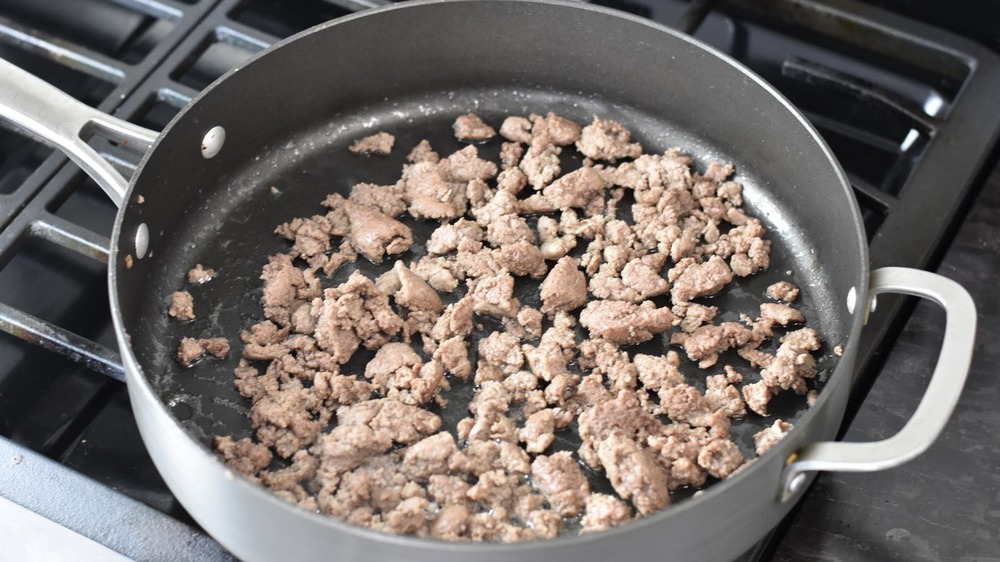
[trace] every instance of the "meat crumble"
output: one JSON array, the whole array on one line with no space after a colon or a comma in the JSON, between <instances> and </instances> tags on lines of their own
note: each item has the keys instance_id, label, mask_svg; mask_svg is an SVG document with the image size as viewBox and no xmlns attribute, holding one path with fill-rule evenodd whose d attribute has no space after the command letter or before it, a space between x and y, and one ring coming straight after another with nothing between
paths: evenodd
<instances>
[{"instance_id":1,"label":"meat crumble","mask_svg":"<svg viewBox=\"0 0 1000 562\"><path fill-rule=\"evenodd\" d=\"M743 210L743 191L730 164L710 162L700 172L694 158L673 149L648 155L623 124L598 117L584 126L553 113L509 116L497 126L470 112L457 117L451 128L463 148L450 154L439 153L424 139L411 149L395 184L357 183L322 200L325 214L296 218L275 228L289 246L263 264L260 318L240 334L234 384L248 402L252 438L215 437L214 449L234 470L304 508L384 532L445 540L513 542L600 531L669 507L678 487L698 487L729 477L785 436L792 426L779 418L753 437L756 452L734 442L733 420L767 417L771 399L784 391L816 400L817 352L823 343L796 304L800 289L785 279L758 293L758 313L722 310L711 301L769 266L771 245L763 224ZM204 355L225 358L230 350L226 338L182 338L176 360L193 368ZM355 141L350 152L389 155L396 138L383 132ZM180 290L171 299L168 315L184 321L194 319L191 294ZM202 284L215 273L199 264L188 274L190 284ZM352 264L359 256L370 262L364 273ZM583 164L565 169L571 151Z\"/></svg>"}]
</instances>

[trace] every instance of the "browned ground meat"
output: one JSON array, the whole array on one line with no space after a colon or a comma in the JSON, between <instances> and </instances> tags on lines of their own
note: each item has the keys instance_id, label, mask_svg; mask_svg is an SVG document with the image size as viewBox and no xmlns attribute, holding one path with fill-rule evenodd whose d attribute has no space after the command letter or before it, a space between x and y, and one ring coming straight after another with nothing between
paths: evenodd
<instances>
[{"instance_id":1,"label":"browned ground meat","mask_svg":"<svg viewBox=\"0 0 1000 562\"><path fill-rule=\"evenodd\" d=\"M548 456L542 455L538 456L531 465L531 474L534 485L547 499L553 509L565 516L572 516L581 512L589 492L589 485L585 476L576 461L569 452L563 451Z\"/></svg>"},{"instance_id":2,"label":"browned ground meat","mask_svg":"<svg viewBox=\"0 0 1000 562\"><path fill-rule=\"evenodd\" d=\"M216 273L214 269L205 267L199 263L187 273L187 281L192 284L203 284L215 277Z\"/></svg>"},{"instance_id":3,"label":"browned ground meat","mask_svg":"<svg viewBox=\"0 0 1000 562\"><path fill-rule=\"evenodd\" d=\"M183 321L193 320L195 316L193 309L194 304L192 295L186 291L177 291L172 294L168 309L168 315Z\"/></svg>"},{"instance_id":4,"label":"browned ground meat","mask_svg":"<svg viewBox=\"0 0 1000 562\"><path fill-rule=\"evenodd\" d=\"M614 496L597 493L593 493L586 499L586 510L581 522L581 534L602 530L618 525L632 518L632 510L626 503Z\"/></svg>"},{"instance_id":5,"label":"browned ground meat","mask_svg":"<svg viewBox=\"0 0 1000 562\"><path fill-rule=\"evenodd\" d=\"M574 258L567 256L559 259L541 285L540 296L542 302L541 313L551 314L560 311L571 311L583 306L587 299L586 277L579 267L579 262Z\"/></svg>"},{"instance_id":6,"label":"browned ground meat","mask_svg":"<svg viewBox=\"0 0 1000 562\"><path fill-rule=\"evenodd\" d=\"M379 132L374 134L360 139L351 144L349 149L352 153L361 154L367 154L388 155L391 151L395 141L395 137L387 132Z\"/></svg>"},{"instance_id":7,"label":"browned ground meat","mask_svg":"<svg viewBox=\"0 0 1000 562\"><path fill-rule=\"evenodd\" d=\"M766 290L766 295L775 300L783 301L787 303L794 301L798 297L799 289L794 285L787 281L780 281L769 286Z\"/></svg>"},{"instance_id":8,"label":"browned ground meat","mask_svg":"<svg viewBox=\"0 0 1000 562\"><path fill-rule=\"evenodd\" d=\"M463 141L480 142L488 140L496 135L496 131L482 120L479 116L473 113L468 113L457 118L453 125L454 134L457 139Z\"/></svg>"},{"instance_id":9,"label":"browned ground meat","mask_svg":"<svg viewBox=\"0 0 1000 562\"><path fill-rule=\"evenodd\" d=\"M218 359L224 358L229 352L230 347L227 338L188 338L186 337L181 339L176 355L178 362L183 366L188 367L192 365L203 356L207 354Z\"/></svg>"},{"instance_id":10,"label":"browned ground meat","mask_svg":"<svg viewBox=\"0 0 1000 562\"><path fill-rule=\"evenodd\" d=\"M580 323L588 329L593 337L600 337L619 344L634 344L643 342L668 329L675 320L669 308L656 308L653 302L647 301L639 305L626 302L605 300L603 301L591 301L580 314Z\"/></svg>"},{"instance_id":11,"label":"browned ground meat","mask_svg":"<svg viewBox=\"0 0 1000 562\"><path fill-rule=\"evenodd\" d=\"M794 426L778 418L772 425L758 432L754 436L754 440L756 451L758 455L763 455L789 432Z\"/></svg>"},{"instance_id":12,"label":"browned ground meat","mask_svg":"<svg viewBox=\"0 0 1000 562\"><path fill-rule=\"evenodd\" d=\"M262 314L239 333L242 351L233 382L248 404L252 438L217 437L214 449L235 470L298 506L384 532L450 540L512 542L556 537L579 523L580 534L609 528L669 506L673 490L731 476L752 462L731 438L731 420L766 415L770 398L788 390L814 403L819 337L793 303L800 291L785 280L766 289L756 320L745 310L731 311L708 301L769 265L770 246L763 223L742 211L743 191L730 164L712 161L699 173L694 159L675 150L645 155L624 125L597 117L586 127L553 113L506 117L497 131L471 112L456 119L452 127L458 140L485 144L482 153L500 156L491 162L471 143L450 154L439 154L424 140L407 154L398 181L384 185L360 182L321 201L326 213L292 219L274 229L287 243L287 251L270 256L262 271ZM225 358L229 345L225 338L183 338L176 358L190 366L206 354ZM780 420L754 436L759 455L792 428ZM389 154L392 136L384 133L357 142L354 152ZM192 309L190 297L180 296L168 312L183 320ZM188 274L192 285L213 274L199 265ZM705 370L725 358L722 368L700 372L682 361L682 355ZM582 165L563 175L562 165L582 156ZM609 493L592 493L589 478L599 480ZM578 433L580 447L564 451L572 432ZM436 413L453 411L466 418L444 420ZM429 232L427 239L414 240L414 232ZM351 266L360 254L369 262Z\"/></svg>"},{"instance_id":13,"label":"browned ground meat","mask_svg":"<svg viewBox=\"0 0 1000 562\"><path fill-rule=\"evenodd\" d=\"M597 160L607 160L612 162L624 158L637 158L641 153L642 149L639 144L631 142L631 132L614 120L605 120L595 116L593 122L582 129L581 137L576 143L577 148L584 156Z\"/></svg>"}]
</instances>

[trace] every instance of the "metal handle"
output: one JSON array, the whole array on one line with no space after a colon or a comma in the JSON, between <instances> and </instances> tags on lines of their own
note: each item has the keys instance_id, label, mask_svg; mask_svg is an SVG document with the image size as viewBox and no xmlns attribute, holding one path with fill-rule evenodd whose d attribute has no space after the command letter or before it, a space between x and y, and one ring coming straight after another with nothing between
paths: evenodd
<instances>
[{"instance_id":1,"label":"metal handle","mask_svg":"<svg viewBox=\"0 0 1000 562\"><path fill-rule=\"evenodd\" d=\"M0 116L23 128L64 153L75 162L96 182L101 186L117 207L121 205L129 183L80 136L93 133L145 153L157 138L158 133L129 123L85 105L55 87L5 60L0 60Z\"/></svg>"},{"instance_id":2,"label":"metal handle","mask_svg":"<svg viewBox=\"0 0 1000 562\"><path fill-rule=\"evenodd\" d=\"M806 473L813 471L846 471L863 472L879 470L897 466L921 454L933 443L945 426L959 399L971 363L976 330L976 311L974 302L966 290L954 281L933 273L907 268L887 267L872 272L870 292L872 297L881 293L899 293L923 297L942 306L946 313L944 340L938 360L925 393L911 418L897 434L882 441L867 443L822 442L809 445L791 456L784 472L782 500L787 500L802 488L806 480Z\"/></svg>"}]
</instances>

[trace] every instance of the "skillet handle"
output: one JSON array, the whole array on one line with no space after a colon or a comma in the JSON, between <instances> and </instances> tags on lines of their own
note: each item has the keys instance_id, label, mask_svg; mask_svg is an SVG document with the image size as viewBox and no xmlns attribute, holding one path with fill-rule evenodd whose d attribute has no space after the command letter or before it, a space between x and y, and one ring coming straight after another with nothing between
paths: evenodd
<instances>
[{"instance_id":1,"label":"skillet handle","mask_svg":"<svg viewBox=\"0 0 1000 562\"><path fill-rule=\"evenodd\" d=\"M871 297L883 293L899 293L923 297L942 306L947 314L943 345L926 391L910 420L897 434L885 440L867 443L823 442L808 445L790 457L784 472L782 488L782 501L786 501L803 488L807 478L807 472L822 471L843 471L864 472L880 470L897 466L917 456L928 448L943 430L958 401L971 363L976 331L976 311L974 302L966 290L955 282L940 275L910 268L886 267L873 272L871 278Z\"/></svg>"},{"instance_id":2,"label":"skillet handle","mask_svg":"<svg viewBox=\"0 0 1000 562\"><path fill-rule=\"evenodd\" d=\"M0 59L0 117L5 118L36 136L46 143L62 151L101 186L117 207L121 206L129 183L83 139L85 135L96 134L145 153L157 138L158 133L129 123L85 105L48 83L5 60Z\"/></svg>"}]
</instances>

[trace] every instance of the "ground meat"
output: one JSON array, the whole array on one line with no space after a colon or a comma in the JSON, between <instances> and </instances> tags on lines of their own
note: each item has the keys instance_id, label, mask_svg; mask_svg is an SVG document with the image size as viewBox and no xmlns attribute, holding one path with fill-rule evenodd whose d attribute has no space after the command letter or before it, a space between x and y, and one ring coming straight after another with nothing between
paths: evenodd
<instances>
[{"instance_id":1,"label":"ground meat","mask_svg":"<svg viewBox=\"0 0 1000 562\"><path fill-rule=\"evenodd\" d=\"M426 516L428 505L427 499L418 497L412 497L401 501L396 507L385 515L384 519L387 530L396 534L406 535L423 536L427 534L427 525Z\"/></svg>"},{"instance_id":2,"label":"ground meat","mask_svg":"<svg viewBox=\"0 0 1000 562\"><path fill-rule=\"evenodd\" d=\"M367 183L358 183L353 186L348 199L355 203L368 206L378 210L387 216L395 218L402 214L405 210L405 204L402 198L402 185L398 183L390 186L384 186Z\"/></svg>"},{"instance_id":3,"label":"ground meat","mask_svg":"<svg viewBox=\"0 0 1000 562\"><path fill-rule=\"evenodd\" d=\"M408 205L407 210L413 218L444 219L459 218L465 214L467 206L467 196L466 192L467 182L455 181L448 172L446 160L435 163L419 162L405 166L401 180L404 190L404 202ZM470 146L473 151L476 147Z\"/></svg>"},{"instance_id":4,"label":"ground meat","mask_svg":"<svg viewBox=\"0 0 1000 562\"><path fill-rule=\"evenodd\" d=\"M430 534L433 538L444 540L458 540L464 537L469 530L468 519L471 513L470 509L467 506L459 504L450 504L442 508L438 513L431 525Z\"/></svg>"},{"instance_id":5,"label":"ground meat","mask_svg":"<svg viewBox=\"0 0 1000 562\"><path fill-rule=\"evenodd\" d=\"M385 343L402 328L403 321L392 309L386 296L367 278L355 271L346 282L334 288L324 289L323 298L312 302L312 314L317 317L315 332L316 343L322 349L330 353L337 362L346 363L362 343L369 349L376 349Z\"/></svg>"},{"instance_id":6,"label":"ground meat","mask_svg":"<svg viewBox=\"0 0 1000 562\"><path fill-rule=\"evenodd\" d=\"M234 469L247 476L253 476L268 466L272 459L272 455L268 447L255 443L249 438L245 438L235 441L230 436L214 437L213 446L218 455Z\"/></svg>"},{"instance_id":7,"label":"ground meat","mask_svg":"<svg viewBox=\"0 0 1000 562\"><path fill-rule=\"evenodd\" d=\"M530 132L532 124L527 118L516 116L511 116L504 119L500 129L500 135L510 141L527 144L531 142L532 137Z\"/></svg>"},{"instance_id":8,"label":"ground meat","mask_svg":"<svg viewBox=\"0 0 1000 562\"><path fill-rule=\"evenodd\" d=\"M594 200L602 197L605 189L604 181L597 171L589 167L584 167L561 177L544 187L542 194L555 208L588 208Z\"/></svg>"},{"instance_id":9,"label":"ground meat","mask_svg":"<svg viewBox=\"0 0 1000 562\"><path fill-rule=\"evenodd\" d=\"M585 504L586 499L589 494L589 485L579 465L569 452L563 451L548 455L539 455L531 464L531 473L533 484L546 498L554 510L564 516L574 516L581 512Z\"/></svg>"},{"instance_id":10,"label":"ground meat","mask_svg":"<svg viewBox=\"0 0 1000 562\"><path fill-rule=\"evenodd\" d=\"M210 268L206 268L201 264L199 263L187 273L187 279L190 284L203 284L215 277L216 273L214 269Z\"/></svg>"},{"instance_id":11,"label":"ground meat","mask_svg":"<svg viewBox=\"0 0 1000 562\"><path fill-rule=\"evenodd\" d=\"M542 284L540 290L540 297L542 301L541 313L552 314L558 311L571 311L583 306L587 299L587 287L585 274L579 268L579 262L574 258L567 256L559 259L549 272Z\"/></svg>"},{"instance_id":12,"label":"ground meat","mask_svg":"<svg viewBox=\"0 0 1000 562\"><path fill-rule=\"evenodd\" d=\"M480 117L473 113L468 113L457 118L453 124L453 128L456 139L461 141L482 142L493 138L496 134L495 130L484 122Z\"/></svg>"},{"instance_id":13,"label":"ground meat","mask_svg":"<svg viewBox=\"0 0 1000 562\"><path fill-rule=\"evenodd\" d=\"M597 117L586 128L553 113L505 118L498 133L472 113L456 118L453 129L459 141L499 143L499 159L484 159L474 144L441 156L424 140L412 149L395 184L355 183L348 198L333 192L322 201L326 213L294 218L274 229L289 245L263 268L262 317L240 332L243 358L233 372L237 390L248 399L253 436L247 439L218 438L215 448L227 463L289 502L383 532L457 540L510 542L554 537L566 532L563 518L581 516L581 534L607 528L668 506L672 490L730 476L748 464L731 437L731 419L766 413L770 397L788 389L815 402L817 333L800 325L805 317L791 305L799 290L788 282L771 284L755 321L746 314L731 322L732 313L694 300L723 293L728 283L768 267L771 249L763 223L742 211L743 191L730 164L711 161L702 174L692 169L695 159L674 149L644 156L625 126ZM678 351L634 347L673 329L669 340L705 369L731 348L761 374L741 374L731 363L699 380L685 380ZM177 360L190 365L206 352L225 356L226 340L184 339ZM594 494L575 456L606 477L616 495ZM469 416L443 431L437 408L468 408ZM760 453L789 428L781 422L754 436ZM414 221L439 220L428 240L413 240ZM352 150L378 154L387 136L362 139ZM372 263L347 276L336 272L360 254ZM578 451L544 452L565 447L560 431L579 435ZM581 155L582 165L561 176L561 165ZM771 345L777 326L798 328ZM199 266L191 271L191 284L210 274ZM412 251L412 259L382 261ZM282 466L268 471L275 454ZM372 353L356 358L362 344ZM482 150L497 155L497 145Z\"/></svg>"},{"instance_id":14,"label":"ground meat","mask_svg":"<svg viewBox=\"0 0 1000 562\"><path fill-rule=\"evenodd\" d=\"M480 358L492 366L500 368L504 373L511 374L517 372L524 363L524 356L518 339L506 333L500 332L493 332L487 337L480 340L478 350Z\"/></svg>"},{"instance_id":15,"label":"ground meat","mask_svg":"<svg viewBox=\"0 0 1000 562\"><path fill-rule=\"evenodd\" d=\"M251 407L250 414L251 425L255 428L258 441L272 448L283 458L289 458L299 450L312 444L325 426L329 416L329 412L323 409L321 399L310 389L304 388L296 379L283 385L279 390L264 395Z\"/></svg>"},{"instance_id":16,"label":"ground meat","mask_svg":"<svg viewBox=\"0 0 1000 562\"><path fill-rule=\"evenodd\" d=\"M465 251L478 252L482 247L481 241L485 238L481 227L474 222L462 218L452 224L443 224L434 231L426 245L429 254L442 255L461 249Z\"/></svg>"},{"instance_id":17,"label":"ground meat","mask_svg":"<svg viewBox=\"0 0 1000 562\"><path fill-rule=\"evenodd\" d=\"M633 361L637 372L638 378L644 388L654 392L667 389L684 383L684 378L679 370L680 360L677 352L671 351L661 357L643 354L636 354Z\"/></svg>"},{"instance_id":18,"label":"ground meat","mask_svg":"<svg viewBox=\"0 0 1000 562\"><path fill-rule=\"evenodd\" d=\"M544 118L538 115L531 115L532 128L531 130L532 136L536 138L547 137L548 142L558 146L562 146L571 145L580 139L582 129L580 125L570 120L560 116L552 112L548 112Z\"/></svg>"},{"instance_id":19,"label":"ground meat","mask_svg":"<svg viewBox=\"0 0 1000 562\"><path fill-rule=\"evenodd\" d=\"M345 207L348 211L351 228L350 237L351 244L356 251L374 263L381 263L385 254L399 254L409 249L413 242L412 233L409 227L373 208L348 201Z\"/></svg>"},{"instance_id":20,"label":"ground meat","mask_svg":"<svg viewBox=\"0 0 1000 562\"><path fill-rule=\"evenodd\" d=\"M440 160L438 153L434 151L429 142L425 139L420 141L411 151L406 158L407 161L413 163L423 162L436 163Z\"/></svg>"},{"instance_id":21,"label":"ground meat","mask_svg":"<svg viewBox=\"0 0 1000 562\"><path fill-rule=\"evenodd\" d=\"M703 369L710 367L716 363L720 354L728 349L741 346L749 341L752 335L751 331L739 323L733 322L725 322L719 325L707 325L699 327L691 333L675 332L671 338L671 343L682 346L690 360L699 362L698 366Z\"/></svg>"},{"instance_id":22,"label":"ground meat","mask_svg":"<svg viewBox=\"0 0 1000 562\"><path fill-rule=\"evenodd\" d=\"M463 337L456 336L443 341L434 352L433 359L441 364L446 371L451 374L462 379L468 378L472 371L472 367L468 355L468 347Z\"/></svg>"},{"instance_id":23,"label":"ground meat","mask_svg":"<svg viewBox=\"0 0 1000 562\"><path fill-rule=\"evenodd\" d=\"M623 499L630 500L639 512L645 515L663 508L670 503L667 472L657 462L652 453L647 449L640 448L635 441L619 432L614 432L598 444L597 455L614 489Z\"/></svg>"},{"instance_id":24,"label":"ground meat","mask_svg":"<svg viewBox=\"0 0 1000 562\"><path fill-rule=\"evenodd\" d=\"M554 434L555 426L553 411L549 409L543 409L530 415L525 421L525 426L519 431L519 439L527 444L525 450L529 453L542 453L551 445L555 438Z\"/></svg>"},{"instance_id":25,"label":"ground meat","mask_svg":"<svg viewBox=\"0 0 1000 562\"><path fill-rule=\"evenodd\" d=\"M349 149L352 153L359 154L365 154L388 155L391 151L395 141L395 137L387 132L379 132L374 134L360 139L351 144Z\"/></svg>"},{"instance_id":26,"label":"ground meat","mask_svg":"<svg viewBox=\"0 0 1000 562\"><path fill-rule=\"evenodd\" d=\"M744 458L737 445L730 440L716 439L711 441L700 450L697 458L699 466L706 470L711 476L718 478L726 478L744 463Z\"/></svg>"},{"instance_id":27,"label":"ground meat","mask_svg":"<svg viewBox=\"0 0 1000 562\"><path fill-rule=\"evenodd\" d=\"M186 321L194 320L195 316L193 309L193 297L188 291L177 291L172 294L171 300L168 309L168 315L179 320Z\"/></svg>"},{"instance_id":28,"label":"ground meat","mask_svg":"<svg viewBox=\"0 0 1000 562\"><path fill-rule=\"evenodd\" d=\"M451 458L458 450L452 435L447 432L441 432L423 439L412 445L407 449L403 459L402 471L408 476L423 482L428 480L432 475L448 473L449 467L449 462Z\"/></svg>"},{"instance_id":29,"label":"ground meat","mask_svg":"<svg viewBox=\"0 0 1000 562\"><path fill-rule=\"evenodd\" d=\"M484 315L511 318L516 317L520 304L518 300L513 297L514 282L513 277L505 270L504 270L495 275L480 279L470 291L474 312Z\"/></svg>"},{"instance_id":30,"label":"ground meat","mask_svg":"<svg viewBox=\"0 0 1000 562\"><path fill-rule=\"evenodd\" d=\"M355 468L374 456L386 452L392 445L392 441L387 434L375 431L366 425L339 425L330 432L319 437L314 450L320 460L320 469L329 474L339 474Z\"/></svg>"},{"instance_id":31,"label":"ground meat","mask_svg":"<svg viewBox=\"0 0 1000 562\"><path fill-rule=\"evenodd\" d=\"M631 143L631 132L616 121L601 119L595 116L593 122L582 129L580 138L576 143L577 149L586 157L597 160L607 160L612 162L624 158L637 158L642 152L641 146L637 143Z\"/></svg>"},{"instance_id":32,"label":"ground meat","mask_svg":"<svg viewBox=\"0 0 1000 562\"><path fill-rule=\"evenodd\" d=\"M793 427L793 425L778 418L772 425L754 434L754 440L756 452L758 456L762 456L788 433Z\"/></svg>"},{"instance_id":33,"label":"ground meat","mask_svg":"<svg viewBox=\"0 0 1000 562\"><path fill-rule=\"evenodd\" d=\"M527 178L529 184L536 190L540 190L557 177L561 170L559 156L562 150L555 145L532 141L520 162L519 166ZM545 199L547 208L555 209L549 200Z\"/></svg>"},{"instance_id":34,"label":"ground meat","mask_svg":"<svg viewBox=\"0 0 1000 562\"><path fill-rule=\"evenodd\" d=\"M699 264L692 258L685 258L669 271L668 277L672 285L670 292L674 304L686 302L694 298L715 294L733 280L732 272L724 260L717 256L713 256L705 262Z\"/></svg>"},{"instance_id":35,"label":"ground meat","mask_svg":"<svg viewBox=\"0 0 1000 562\"><path fill-rule=\"evenodd\" d=\"M816 374L815 365L816 361L811 352L819 349L820 343L817 333L812 328L804 328L787 334L781 339L781 344L775 354L775 359L761 371L762 381L773 389L793 389L805 395L804 379L811 378Z\"/></svg>"},{"instance_id":36,"label":"ground meat","mask_svg":"<svg viewBox=\"0 0 1000 562\"><path fill-rule=\"evenodd\" d=\"M581 521L581 534L597 531L616 526L632 518L632 510L626 503L614 496L598 493L594 493L587 497L585 513Z\"/></svg>"},{"instance_id":37,"label":"ground meat","mask_svg":"<svg viewBox=\"0 0 1000 562\"><path fill-rule=\"evenodd\" d=\"M619 433L641 443L648 435L658 434L662 425L652 414L644 410L642 403L637 394L631 391L620 391L616 397L609 399L598 399L596 403L584 410L578 418L581 443L579 450L580 457L590 466L596 468L601 466L597 453L598 445L613 433ZM585 377L580 386L581 392L585 392L584 386L587 378Z\"/></svg>"},{"instance_id":38,"label":"ground meat","mask_svg":"<svg viewBox=\"0 0 1000 562\"><path fill-rule=\"evenodd\" d=\"M396 303L411 310L424 311L439 313L443 307L442 301L436 291L422 279L405 266L400 260L394 266L393 270L399 280L399 288L395 293L395 299Z\"/></svg>"},{"instance_id":39,"label":"ground meat","mask_svg":"<svg viewBox=\"0 0 1000 562\"><path fill-rule=\"evenodd\" d=\"M591 301L580 314L580 323L589 330L592 338L603 338L615 343L630 345L650 340L655 335L667 330L673 323L674 317L669 308L657 308L653 302L647 301L640 305L619 301L603 300L599 301Z\"/></svg>"},{"instance_id":40,"label":"ground meat","mask_svg":"<svg viewBox=\"0 0 1000 562\"><path fill-rule=\"evenodd\" d=\"M185 367L189 367L206 354L216 358L221 359L228 355L230 347L227 338L188 338L186 337L181 339L176 355L178 362Z\"/></svg>"}]
</instances>

